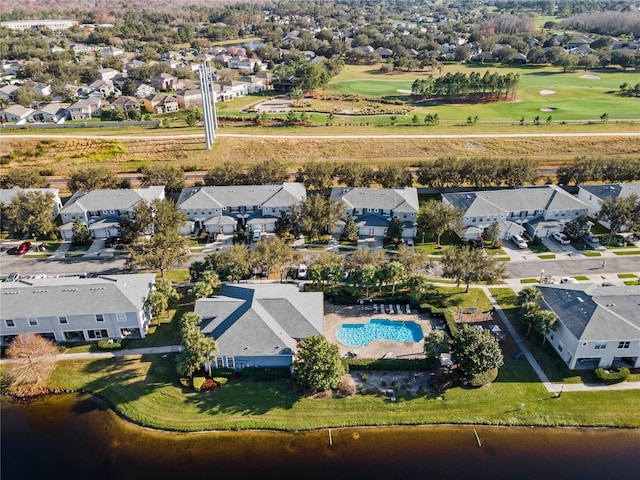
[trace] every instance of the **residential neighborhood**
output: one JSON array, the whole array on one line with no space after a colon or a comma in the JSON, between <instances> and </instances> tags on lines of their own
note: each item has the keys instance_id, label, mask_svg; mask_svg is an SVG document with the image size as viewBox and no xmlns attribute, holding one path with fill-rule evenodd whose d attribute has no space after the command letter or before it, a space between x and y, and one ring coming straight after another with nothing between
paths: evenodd
<instances>
[{"instance_id":1,"label":"residential neighborhood","mask_svg":"<svg viewBox=\"0 0 640 480\"><path fill-rule=\"evenodd\" d=\"M459 2L346 0L239 2L114 0L110 2L8 0L0 8L0 288L1 476L8 478L39 478L48 458L59 465L46 471L51 478L179 478L213 472L226 478L279 478L292 471L310 478L500 478L505 476L632 479L638 469L640 366L640 82L640 7L632 0L489 1ZM544 462L530 461L544 451Z\"/></svg>"}]
</instances>

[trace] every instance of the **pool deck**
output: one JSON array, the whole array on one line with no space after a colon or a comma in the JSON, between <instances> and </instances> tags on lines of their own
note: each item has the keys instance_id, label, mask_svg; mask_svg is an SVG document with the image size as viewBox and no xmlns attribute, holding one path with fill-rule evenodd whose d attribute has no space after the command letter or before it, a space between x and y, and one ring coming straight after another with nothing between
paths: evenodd
<instances>
[{"instance_id":1,"label":"pool deck","mask_svg":"<svg viewBox=\"0 0 640 480\"><path fill-rule=\"evenodd\" d=\"M390 358L424 358L424 340L417 342L375 341L365 346L347 346L338 342L336 336L337 329L343 324L347 323L354 324L363 324L374 318L398 321L413 321L421 327L425 336L429 334L432 328L432 323L428 316L420 314L414 311L410 314L403 313L399 314L379 313L369 310L365 310L358 306L337 306L325 301L324 331L325 337L332 343L338 345L341 356L345 357L352 351L358 351L357 358L378 359L385 357Z\"/></svg>"}]
</instances>

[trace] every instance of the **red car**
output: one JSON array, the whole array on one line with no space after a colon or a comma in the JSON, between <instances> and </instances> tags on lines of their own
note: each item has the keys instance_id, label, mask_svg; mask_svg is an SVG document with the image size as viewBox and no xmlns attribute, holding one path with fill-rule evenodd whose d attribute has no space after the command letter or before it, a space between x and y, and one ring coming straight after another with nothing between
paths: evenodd
<instances>
[{"instance_id":1,"label":"red car","mask_svg":"<svg viewBox=\"0 0 640 480\"><path fill-rule=\"evenodd\" d=\"M20 244L17 249L16 253L19 255L26 254L24 253L28 252L32 245L30 241L25 241Z\"/></svg>"}]
</instances>

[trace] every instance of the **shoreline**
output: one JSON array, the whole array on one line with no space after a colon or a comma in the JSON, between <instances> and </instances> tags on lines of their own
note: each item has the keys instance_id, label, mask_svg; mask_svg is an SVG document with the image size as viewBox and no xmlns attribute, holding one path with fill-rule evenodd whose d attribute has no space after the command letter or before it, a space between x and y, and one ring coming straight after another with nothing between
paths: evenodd
<instances>
[{"instance_id":1,"label":"shoreline","mask_svg":"<svg viewBox=\"0 0 640 480\"><path fill-rule=\"evenodd\" d=\"M526 424L518 425L498 423L454 423L448 422L380 424L346 425L331 425L313 428L300 429L250 428L231 427L227 429L191 430L166 429L143 424L135 421L121 412L113 402L104 395L81 389L46 389L43 392L35 395L21 396L16 393L5 390L0 391L0 395L9 397L16 403L26 405L50 397L62 395L87 395L104 402L117 417L128 425L160 433L181 434L235 433L268 432L273 433L294 434L327 430L368 429L390 429L410 427L414 428L435 427L470 427L515 428L544 429L627 430L640 431L640 427L607 425L558 425Z\"/></svg>"}]
</instances>

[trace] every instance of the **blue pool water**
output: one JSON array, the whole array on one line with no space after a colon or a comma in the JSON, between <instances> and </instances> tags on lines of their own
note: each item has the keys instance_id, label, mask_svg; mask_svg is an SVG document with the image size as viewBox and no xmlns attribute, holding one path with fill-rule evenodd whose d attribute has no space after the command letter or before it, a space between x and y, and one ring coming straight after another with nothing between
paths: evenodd
<instances>
[{"instance_id":1,"label":"blue pool water","mask_svg":"<svg viewBox=\"0 0 640 480\"><path fill-rule=\"evenodd\" d=\"M344 345L351 346L364 346L375 340L390 340L400 342L420 342L424 337L421 327L416 323L412 321L393 321L385 319L373 319L365 324L344 324L338 328L336 333L338 341Z\"/></svg>"}]
</instances>

